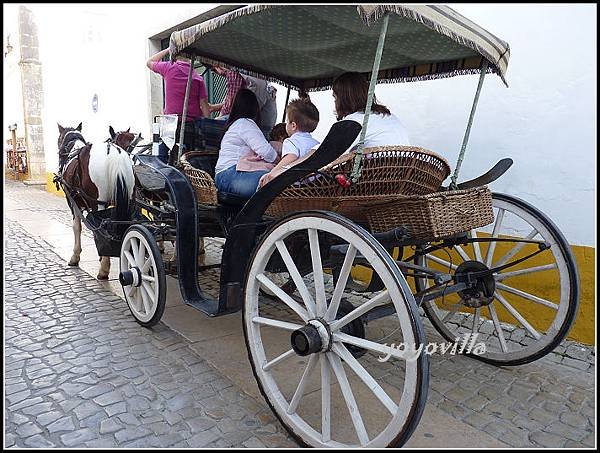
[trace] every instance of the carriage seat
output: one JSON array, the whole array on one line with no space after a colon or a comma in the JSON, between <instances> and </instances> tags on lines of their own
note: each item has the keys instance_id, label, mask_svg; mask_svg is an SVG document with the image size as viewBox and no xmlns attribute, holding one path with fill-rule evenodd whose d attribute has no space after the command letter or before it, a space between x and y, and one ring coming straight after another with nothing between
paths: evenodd
<instances>
[{"instance_id":1,"label":"carriage seat","mask_svg":"<svg viewBox=\"0 0 600 453\"><path fill-rule=\"evenodd\" d=\"M136 186L142 188L151 192L161 192L166 189L165 184L164 178L159 175L149 167L142 165L134 165L133 167L135 179Z\"/></svg>"}]
</instances>

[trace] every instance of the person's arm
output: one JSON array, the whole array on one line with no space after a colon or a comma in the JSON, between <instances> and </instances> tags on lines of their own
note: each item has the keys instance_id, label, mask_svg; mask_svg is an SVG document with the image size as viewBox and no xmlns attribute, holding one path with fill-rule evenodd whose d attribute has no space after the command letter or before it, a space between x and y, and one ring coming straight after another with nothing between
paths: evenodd
<instances>
[{"instance_id":1,"label":"person's arm","mask_svg":"<svg viewBox=\"0 0 600 453\"><path fill-rule=\"evenodd\" d=\"M153 55L148 59L146 63L147 67L151 70L154 70L154 63L160 61L169 53L169 48L162 50L157 53Z\"/></svg>"},{"instance_id":2,"label":"person's arm","mask_svg":"<svg viewBox=\"0 0 600 453\"><path fill-rule=\"evenodd\" d=\"M207 98L204 98L200 99L200 107L204 118L210 118L210 115L212 111L209 103Z\"/></svg>"},{"instance_id":3,"label":"person's arm","mask_svg":"<svg viewBox=\"0 0 600 453\"><path fill-rule=\"evenodd\" d=\"M263 186L276 177L290 168L291 164L298 160L297 156L293 154L286 154L272 170L268 173L262 176L259 182L258 187L262 187Z\"/></svg>"},{"instance_id":4,"label":"person's arm","mask_svg":"<svg viewBox=\"0 0 600 453\"><path fill-rule=\"evenodd\" d=\"M262 132L255 123L250 120L249 119L240 130L240 136L249 147L251 149L260 156L267 162L272 163L278 158L277 152L265 138Z\"/></svg>"}]
</instances>

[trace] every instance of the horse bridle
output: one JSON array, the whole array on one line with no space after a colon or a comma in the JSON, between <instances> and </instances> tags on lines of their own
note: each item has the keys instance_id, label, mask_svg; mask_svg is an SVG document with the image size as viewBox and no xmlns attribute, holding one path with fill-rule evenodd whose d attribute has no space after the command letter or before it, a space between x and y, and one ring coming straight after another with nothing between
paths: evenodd
<instances>
[{"instance_id":1,"label":"horse bridle","mask_svg":"<svg viewBox=\"0 0 600 453\"><path fill-rule=\"evenodd\" d=\"M76 130L65 132L61 146L59 148L59 171L61 174L71 158L76 157L76 154L73 154L73 145L78 139L87 145L89 144L84 138L80 132ZM67 140L68 135L73 135L73 137ZM60 160L64 161L62 165L60 165Z\"/></svg>"},{"instance_id":2,"label":"horse bridle","mask_svg":"<svg viewBox=\"0 0 600 453\"><path fill-rule=\"evenodd\" d=\"M129 155L134 150L137 144L141 140L142 140L141 134L138 134L130 144L124 149ZM118 150L123 149L118 145L116 143L116 138L121 134L123 134L123 132L119 132L115 134L115 138L110 138L106 140L107 144L107 155L110 147L110 144L113 143L120 149Z\"/></svg>"}]
</instances>

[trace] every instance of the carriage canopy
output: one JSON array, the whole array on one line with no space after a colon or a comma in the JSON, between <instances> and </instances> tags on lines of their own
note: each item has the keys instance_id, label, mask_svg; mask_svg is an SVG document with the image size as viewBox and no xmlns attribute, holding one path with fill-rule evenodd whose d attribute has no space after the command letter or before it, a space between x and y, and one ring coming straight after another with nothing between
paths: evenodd
<instances>
[{"instance_id":1,"label":"carriage canopy","mask_svg":"<svg viewBox=\"0 0 600 453\"><path fill-rule=\"evenodd\" d=\"M170 40L170 52L172 58L180 54L194 56L206 64L224 66L273 81L298 90L313 91L331 88L334 78L345 72L354 71L370 75L380 31L378 21L386 14L390 15L385 46L378 75L379 82L399 82L432 79L480 72L485 59L488 63L488 71L498 74L504 82L510 53L508 44L448 7L440 5L256 5L244 7L189 28L172 33Z\"/></svg>"}]
</instances>

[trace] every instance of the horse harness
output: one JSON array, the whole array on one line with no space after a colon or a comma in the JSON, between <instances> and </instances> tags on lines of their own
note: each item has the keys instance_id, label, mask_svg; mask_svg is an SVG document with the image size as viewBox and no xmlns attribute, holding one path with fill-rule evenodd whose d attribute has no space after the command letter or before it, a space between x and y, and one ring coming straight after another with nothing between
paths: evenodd
<instances>
[{"instance_id":1,"label":"horse harness","mask_svg":"<svg viewBox=\"0 0 600 453\"><path fill-rule=\"evenodd\" d=\"M72 197L80 196L85 204L85 209L92 212L93 210L87 201L108 207L110 203L105 201L101 201L89 195L80 187L82 182L82 172L80 154L82 150L88 147L91 148L92 144L87 142L83 137L79 131L70 131L65 134L62 145L59 148L59 173L54 175L53 182L59 191L62 185L63 192L67 193ZM73 183L69 184L64 180L63 173L70 165L75 160L77 160L77 166L73 174ZM73 150L73 146L78 139L87 145ZM67 140L68 135L73 135L73 137ZM63 159L67 161L63 164L60 163Z\"/></svg>"}]
</instances>

